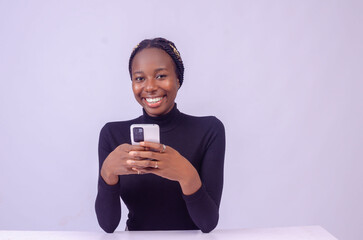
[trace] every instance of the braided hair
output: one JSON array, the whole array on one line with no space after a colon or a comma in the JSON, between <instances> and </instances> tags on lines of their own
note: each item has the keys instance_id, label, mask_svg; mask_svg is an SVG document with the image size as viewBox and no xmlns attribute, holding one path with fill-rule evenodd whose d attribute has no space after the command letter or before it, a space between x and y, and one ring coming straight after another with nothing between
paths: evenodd
<instances>
[{"instance_id":1,"label":"braided hair","mask_svg":"<svg viewBox=\"0 0 363 240\"><path fill-rule=\"evenodd\" d=\"M180 86L181 86L183 82L184 72L184 66L179 52L176 47L174 43L166 39L162 38L156 38L152 39L146 39L140 42L133 50L130 57L129 62L129 71L131 79L132 79L132 62L136 54L142 50L146 48L158 48L163 50L172 58L175 65L175 69L177 77L178 77Z\"/></svg>"}]
</instances>

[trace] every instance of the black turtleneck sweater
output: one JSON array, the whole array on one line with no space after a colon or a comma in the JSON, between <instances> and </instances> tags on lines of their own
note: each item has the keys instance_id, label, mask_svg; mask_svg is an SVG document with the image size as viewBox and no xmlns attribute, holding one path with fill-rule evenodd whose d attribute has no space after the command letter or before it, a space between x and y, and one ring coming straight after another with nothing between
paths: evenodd
<instances>
[{"instance_id":1,"label":"black turtleneck sweater","mask_svg":"<svg viewBox=\"0 0 363 240\"><path fill-rule=\"evenodd\" d=\"M154 174L132 175L121 175L117 184L112 186L107 184L99 174L98 191L95 205L98 222L105 232L113 232L118 226L121 216L120 196L129 210L127 224L128 230L192 230L199 229L205 232L209 232L215 228L218 222L219 214L219 208L223 185L223 174L225 147L225 133L223 124L215 117L196 117L187 115L180 112L175 105L168 114L158 117L150 117L143 109L143 115L130 121L110 122L105 125L100 132L99 145L99 163L100 169L107 156L119 145L125 143L130 143L130 124L151 123L158 124L160 128L160 142L175 149L183 156L192 163L199 173L202 183L202 187L192 195L184 195L178 182L165 179Z\"/></svg>"}]
</instances>

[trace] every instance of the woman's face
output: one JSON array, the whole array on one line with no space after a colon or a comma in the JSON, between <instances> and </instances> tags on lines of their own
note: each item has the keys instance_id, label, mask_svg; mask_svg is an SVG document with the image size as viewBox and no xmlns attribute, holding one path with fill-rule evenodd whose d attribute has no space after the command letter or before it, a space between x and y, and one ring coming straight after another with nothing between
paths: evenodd
<instances>
[{"instance_id":1,"label":"woman's face","mask_svg":"<svg viewBox=\"0 0 363 240\"><path fill-rule=\"evenodd\" d=\"M146 48L137 53L134 58L132 64L132 86L135 98L144 109L148 115L153 117L163 115L169 112L173 108L179 85L179 81L176 74L173 59L164 51L157 48Z\"/></svg>"}]
</instances>

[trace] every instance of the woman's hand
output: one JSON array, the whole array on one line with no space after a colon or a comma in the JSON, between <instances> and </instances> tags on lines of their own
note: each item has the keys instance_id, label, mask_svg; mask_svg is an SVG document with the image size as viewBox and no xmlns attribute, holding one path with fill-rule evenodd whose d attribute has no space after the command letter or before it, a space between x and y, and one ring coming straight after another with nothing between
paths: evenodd
<instances>
[{"instance_id":1,"label":"woman's hand","mask_svg":"<svg viewBox=\"0 0 363 240\"><path fill-rule=\"evenodd\" d=\"M141 147L146 147L147 151L143 150L145 149L137 150L133 150L129 152L130 157L127 161L127 165L142 174L147 173L152 173L167 179L171 180L178 181L182 189L184 195L190 195L196 192L200 188L202 184L199 175L197 171L192 164L177 151L170 147L163 144L148 142L140 142ZM136 160L141 158L143 160ZM133 160L131 156L134 156Z\"/></svg>"},{"instance_id":2,"label":"woman's hand","mask_svg":"<svg viewBox=\"0 0 363 240\"><path fill-rule=\"evenodd\" d=\"M101 170L101 175L105 182L110 185L115 185L118 181L118 175L137 174L136 168L133 170L131 166L125 162L131 159L137 160L133 156L128 153L131 151L143 151L148 149L141 146L136 146L128 144L121 144L110 153L107 157L103 163Z\"/></svg>"}]
</instances>

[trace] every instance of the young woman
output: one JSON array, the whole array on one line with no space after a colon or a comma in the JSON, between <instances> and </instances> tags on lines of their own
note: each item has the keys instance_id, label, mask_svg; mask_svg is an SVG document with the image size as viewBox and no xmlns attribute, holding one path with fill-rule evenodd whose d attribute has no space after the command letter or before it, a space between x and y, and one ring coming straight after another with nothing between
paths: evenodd
<instances>
[{"instance_id":1,"label":"young woman","mask_svg":"<svg viewBox=\"0 0 363 240\"><path fill-rule=\"evenodd\" d=\"M209 232L215 228L218 222L219 214L219 208L223 185L223 174L225 147L225 133L223 124L215 117L194 117L180 112L175 101L177 93L183 82L184 68L180 54L172 42L162 38L145 39L137 45L130 56L129 65L129 70L132 82L132 89L136 100L143 107L143 115L133 120L107 123L100 132L99 147L99 174L98 193L95 206L99 224L107 232L113 232L117 227L121 218L120 196L129 210L127 224L127 230L188 230L199 229L204 232ZM158 124L160 128L160 143L141 142L140 146L130 145L130 124Z\"/></svg>"}]
</instances>

